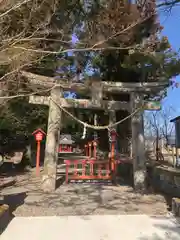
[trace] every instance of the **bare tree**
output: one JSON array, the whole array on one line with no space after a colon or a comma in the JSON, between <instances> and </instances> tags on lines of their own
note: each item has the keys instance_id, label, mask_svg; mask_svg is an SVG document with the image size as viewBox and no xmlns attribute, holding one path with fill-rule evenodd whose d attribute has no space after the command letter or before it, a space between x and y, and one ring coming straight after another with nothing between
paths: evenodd
<instances>
[{"instance_id":1,"label":"bare tree","mask_svg":"<svg viewBox=\"0 0 180 240\"><path fill-rule=\"evenodd\" d=\"M160 145L160 141L163 140L165 141L165 144L167 144L170 137L173 135L174 131L174 124L173 124L169 121L174 117L171 115L175 113L175 110L171 107L165 107L167 108L163 108L161 111L151 112L146 112L145 115L145 133L147 137L152 137L155 139L154 143L156 144L155 145L157 160L159 160L158 157L159 159Z\"/></svg>"},{"instance_id":2,"label":"bare tree","mask_svg":"<svg viewBox=\"0 0 180 240\"><path fill-rule=\"evenodd\" d=\"M84 52L108 50L130 50L134 49L138 52L153 55L155 47L160 44L158 39L147 41L144 40L142 44L136 41L136 31L139 25L143 25L147 21L152 20L151 34L156 33L159 27L156 21L156 14L154 6L151 1L147 1L146 7L142 9L134 4L122 4L123 1L109 1L106 7L102 6L101 1L88 1L85 5L84 1L77 0L73 1L47 0L43 1L25 0L9 0L0 2L0 63L4 68L6 74L2 74L1 81L6 79L11 74L23 69L29 70L30 67L41 61L44 56L51 55L57 55L71 51L76 52ZM71 44L71 36L78 29L84 28L85 34L80 36L79 45L73 48ZM112 42L119 40L119 46L113 47ZM91 7L93 2L98 6ZM77 63L78 68L81 66ZM83 22L84 26L81 26Z\"/></svg>"},{"instance_id":3,"label":"bare tree","mask_svg":"<svg viewBox=\"0 0 180 240\"><path fill-rule=\"evenodd\" d=\"M158 0L156 1L157 3L157 7L159 8L166 7L171 8L179 5L180 4L180 0Z\"/></svg>"}]
</instances>

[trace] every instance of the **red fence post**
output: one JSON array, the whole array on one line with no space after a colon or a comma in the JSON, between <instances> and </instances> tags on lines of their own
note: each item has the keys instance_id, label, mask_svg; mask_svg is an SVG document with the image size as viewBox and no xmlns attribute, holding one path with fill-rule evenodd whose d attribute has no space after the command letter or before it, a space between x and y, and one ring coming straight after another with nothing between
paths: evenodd
<instances>
[{"instance_id":1,"label":"red fence post","mask_svg":"<svg viewBox=\"0 0 180 240\"><path fill-rule=\"evenodd\" d=\"M89 151L89 156L91 159L92 151L92 143L90 142L88 143Z\"/></svg>"},{"instance_id":2,"label":"red fence post","mask_svg":"<svg viewBox=\"0 0 180 240\"><path fill-rule=\"evenodd\" d=\"M85 176L86 175L86 171L85 166L86 163L83 159L82 164L82 176Z\"/></svg>"},{"instance_id":3,"label":"red fence post","mask_svg":"<svg viewBox=\"0 0 180 240\"><path fill-rule=\"evenodd\" d=\"M94 168L94 162L92 161L88 162L90 163L90 176L93 176Z\"/></svg>"},{"instance_id":4,"label":"red fence post","mask_svg":"<svg viewBox=\"0 0 180 240\"><path fill-rule=\"evenodd\" d=\"M100 164L98 164L98 177L101 177L101 171L102 165Z\"/></svg>"},{"instance_id":5,"label":"red fence post","mask_svg":"<svg viewBox=\"0 0 180 240\"><path fill-rule=\"evenodd\" d=\"M96 160L97 154L97 142L95 141L93 141L93 156Z\"/></svg>"},{"instance_id":6,"label":"red fence post","mask_svg":"<svg viewBox=\"0 0 180 240\"><path fill-rule=\"evenodd\" d=\"M109 168L109 164L110 163L106 164L106 177L109 177L109 172L110 174Z\"/></svg>"},{"instance_id":7,"label":"red fence post","mask_svg":"<svg viewBox=\"0 0 180 240\"><path fill-rule=\"evenodd\" d=\"M77 171L78 165L76 160L74 163L74 176L76 177L78 173Z\"/></svg>"}]
</instances>

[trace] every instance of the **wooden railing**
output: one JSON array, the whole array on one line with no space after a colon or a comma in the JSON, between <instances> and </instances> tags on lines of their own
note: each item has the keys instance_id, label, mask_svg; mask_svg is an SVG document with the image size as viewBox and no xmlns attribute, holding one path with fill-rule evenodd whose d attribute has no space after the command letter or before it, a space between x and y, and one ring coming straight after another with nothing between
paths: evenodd
<instances>
[{"instance_id":1,"label":"wooden railing","mask_svg":"<svg viewBox=\"0 0 180 240\"><path fill-rule=\"evenodd\" d=\"M86 159L84 160L65 160L66 166L66 183L67 183L71 180L96 180L100 179L105 180L110 180L111 178L110 170L109 161L98 161L95 159Z\"/></svg>"},{"instance_id":2,"label":"wooden railing","mask_svg":"<svg viewBox=\"0 0 180 240\"><path fill-rule=\"evenodd\" d=\"M79 156L80 159L77 158L65 159L64 162L66 165L66 183L67 183L72 180L76 181L77 180L111 180L116 183L116 175L117 165L123 162L125 162L124 159L118 159L115 155L115 141L112 141L111 148L111 153L110 151L109 159L105 160L98 159L97 156L97 142L95 141L91 141L93 142L88 142L85 146L85 155L82 159L82 156Z\"/></svg>"}]
</instances>

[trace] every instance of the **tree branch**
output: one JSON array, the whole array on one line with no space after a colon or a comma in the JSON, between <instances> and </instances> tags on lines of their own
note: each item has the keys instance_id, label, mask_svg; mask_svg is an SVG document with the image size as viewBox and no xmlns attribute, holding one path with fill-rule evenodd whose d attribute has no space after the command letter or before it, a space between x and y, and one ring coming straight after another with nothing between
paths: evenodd
<instances>
[{"instance_id":1,"label":"tree branch","mask_svg":"<svg viewBox=\"0 0 180 240\"><path fill-rule=\"evenodd\" d=\"M156 5L158 8L163 7L170 7L175 5L179 3L180 3L180 0L173 0L167 1L165 0L165 1L161 3Z\"/></svg>"},{"instance_id":2,"label":"tree branch","mask_svg":"<svg viewBox=\"0 0 180 240\"><path fill-rule=\"evenodd\" d=\"M25 0L22 2L20 2L15 5L6 11L4 13L0 14L0 18L4 17L5 16L11 12L17 9L23 5L33 0Z\"/></svg>"}]
</instances>

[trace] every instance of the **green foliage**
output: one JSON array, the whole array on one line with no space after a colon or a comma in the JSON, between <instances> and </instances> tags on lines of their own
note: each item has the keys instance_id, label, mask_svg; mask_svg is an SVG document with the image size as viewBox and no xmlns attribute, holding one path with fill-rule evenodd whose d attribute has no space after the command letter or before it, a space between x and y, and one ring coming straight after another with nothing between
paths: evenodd
<instances>
[{"instance_id":1,"label":"green foliage","mask_svg":"<svg viewBox=\"0 0 180 240\"><path fill-rule=\"evenodd\" d=\"M44 129L46 132L47 124L48 108L44 106L40 106L32 105L28 103L28 99L24 98L17 98L19 99L14 99L10 101L3 107L1 107L0 125L0 129L6 129L10 130L14 132L22 133L26 135L28 135L32 133L35 129L40 128Z\"/></svg>"}]
</instances>

